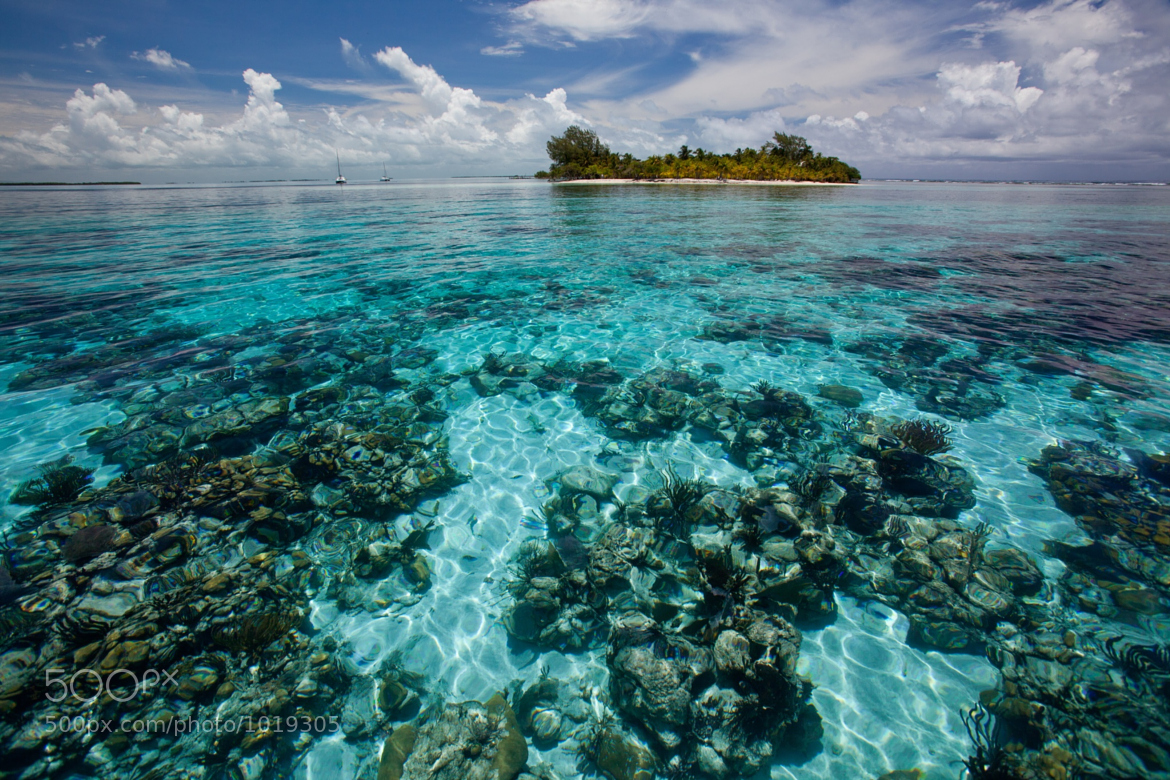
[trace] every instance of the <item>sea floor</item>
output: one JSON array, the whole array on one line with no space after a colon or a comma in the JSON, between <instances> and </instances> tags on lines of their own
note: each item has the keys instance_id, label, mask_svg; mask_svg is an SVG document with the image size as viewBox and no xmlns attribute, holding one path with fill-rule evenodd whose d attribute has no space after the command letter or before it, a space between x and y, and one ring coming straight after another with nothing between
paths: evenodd
<instances>
[{"instance_id":1,"label":"sea floor","mask_svg":"<svg viewBox=\"0 0 1170 780\"><path fill-rule=\"evenodd\" d=\"M1163 193L1052 187L868 184L853 188L568 188L513 182L346 188L282 187L13 194L0 235L0 492L7 539L0 595L0 740L20 777L393 777L517 771L533 776L871 778L902 769L935 780L998 767L1012 777L1168 777L1170 605L1170 413L1165 280L1170 221ZM199 734L84 733L102 719L160 721L322 718L338 727ZM48 667L105 680L107 688L53 702L36 683ZM114 670L171 672L175 688L138 686L107 676ZM387 756L406 723L418 737L394 770Z\"/></svg>"}]
</instances>

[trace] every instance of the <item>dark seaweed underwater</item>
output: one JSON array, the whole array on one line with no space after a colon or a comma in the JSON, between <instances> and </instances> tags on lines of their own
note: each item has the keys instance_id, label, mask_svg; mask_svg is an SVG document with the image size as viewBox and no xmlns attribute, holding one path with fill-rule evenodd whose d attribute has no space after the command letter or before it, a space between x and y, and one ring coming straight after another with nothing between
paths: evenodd
<instances>
[{"instance_id":1,"label":"dark seaweed underwater","mask_svg":"<svg viewBox=\"0 0 1170 780\"><path fill-rule=\"evenodd\" d=\"M476 780L793 778L1095 780L1170 776L1170 187L866 183L853 187L552 186L519 180L384 185L97 188L3 193L0 217L0 776L18 778L326 778Z\"/></svg>"}]
</instances>

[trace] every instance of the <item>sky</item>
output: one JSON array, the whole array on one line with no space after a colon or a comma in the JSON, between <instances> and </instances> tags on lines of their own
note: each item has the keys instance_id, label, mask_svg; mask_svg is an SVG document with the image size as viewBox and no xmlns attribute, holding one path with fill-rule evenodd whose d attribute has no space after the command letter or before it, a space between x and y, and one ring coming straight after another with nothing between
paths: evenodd
<instances>
[{"instance_id":1,"label":"sky","mask_svg":"<svg viewBox=\"0 0 1170 780\"><path fill-rule=\"evenodd\" d=\"M719 152L760 145L778 131L805 136L816 150L856 165L865 177L1090 181L1167 181L1170 168L1170 0L1054 0L1035 2L924 0L478 0L279 2L136 0L0 0L0 180L199 182L332 177L337 157L350 180L377 178L385 167L394 178L529 174L546 167L545 141L574 123L592 129L614 150L642 156L673 151L683 144Z\"/></svg>"}]
</instances>

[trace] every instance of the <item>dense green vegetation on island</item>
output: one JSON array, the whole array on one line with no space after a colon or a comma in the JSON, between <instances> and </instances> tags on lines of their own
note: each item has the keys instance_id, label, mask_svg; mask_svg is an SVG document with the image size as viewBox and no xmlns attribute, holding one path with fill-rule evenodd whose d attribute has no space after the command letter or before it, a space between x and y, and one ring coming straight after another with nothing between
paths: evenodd
<instances>
[{"instance_id":1,"label":"dense green vegetation on island","mask_svg":"<svg viewBox=\"0 0 1170 780\"><path fill-rule=\"evenodd\" d=\"M803 137L776 132L772 139L758 149L739 149L729 154L718 154L700 149L691 150L685 145L676 153L639 160L628 154L613 153L594 132L575 125L568 128L563 135L553 137L546 146L552 164L548 171L537 172L536 177L558 180L603 179L627 179L642 180L690 178L703 179L833 182L840 183L856 182L861 178L860 171L836 158L816 153Z\"/></svg>"}]
</instances>

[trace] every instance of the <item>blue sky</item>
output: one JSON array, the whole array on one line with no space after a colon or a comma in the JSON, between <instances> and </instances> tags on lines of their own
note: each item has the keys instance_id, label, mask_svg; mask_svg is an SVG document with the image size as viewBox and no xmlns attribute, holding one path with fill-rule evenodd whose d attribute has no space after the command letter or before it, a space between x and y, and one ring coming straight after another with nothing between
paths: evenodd
<instances>
[{"instance_id":1,"label":"blue sky","mask_svg":"<svg viewBox=\"0 0 1170 780\"><path fill-rule=\"evenodd\" d=\"M131 178L144 181L202 181L325 176L337 149L352 178L373 177L388 163L397 178L532 172L546 165L543 142L573 122L594 128L614 149L642 155L672 150L684 143L720 151L762 143L777 129L804 135L820 150L853 162L869 177L1164 180L1170 176L1170 5L1165 0L924 2L881 0L575 0L292 3L135 1L114 3L0 0L0 179Z\"/></svg>"}]
</instances>

